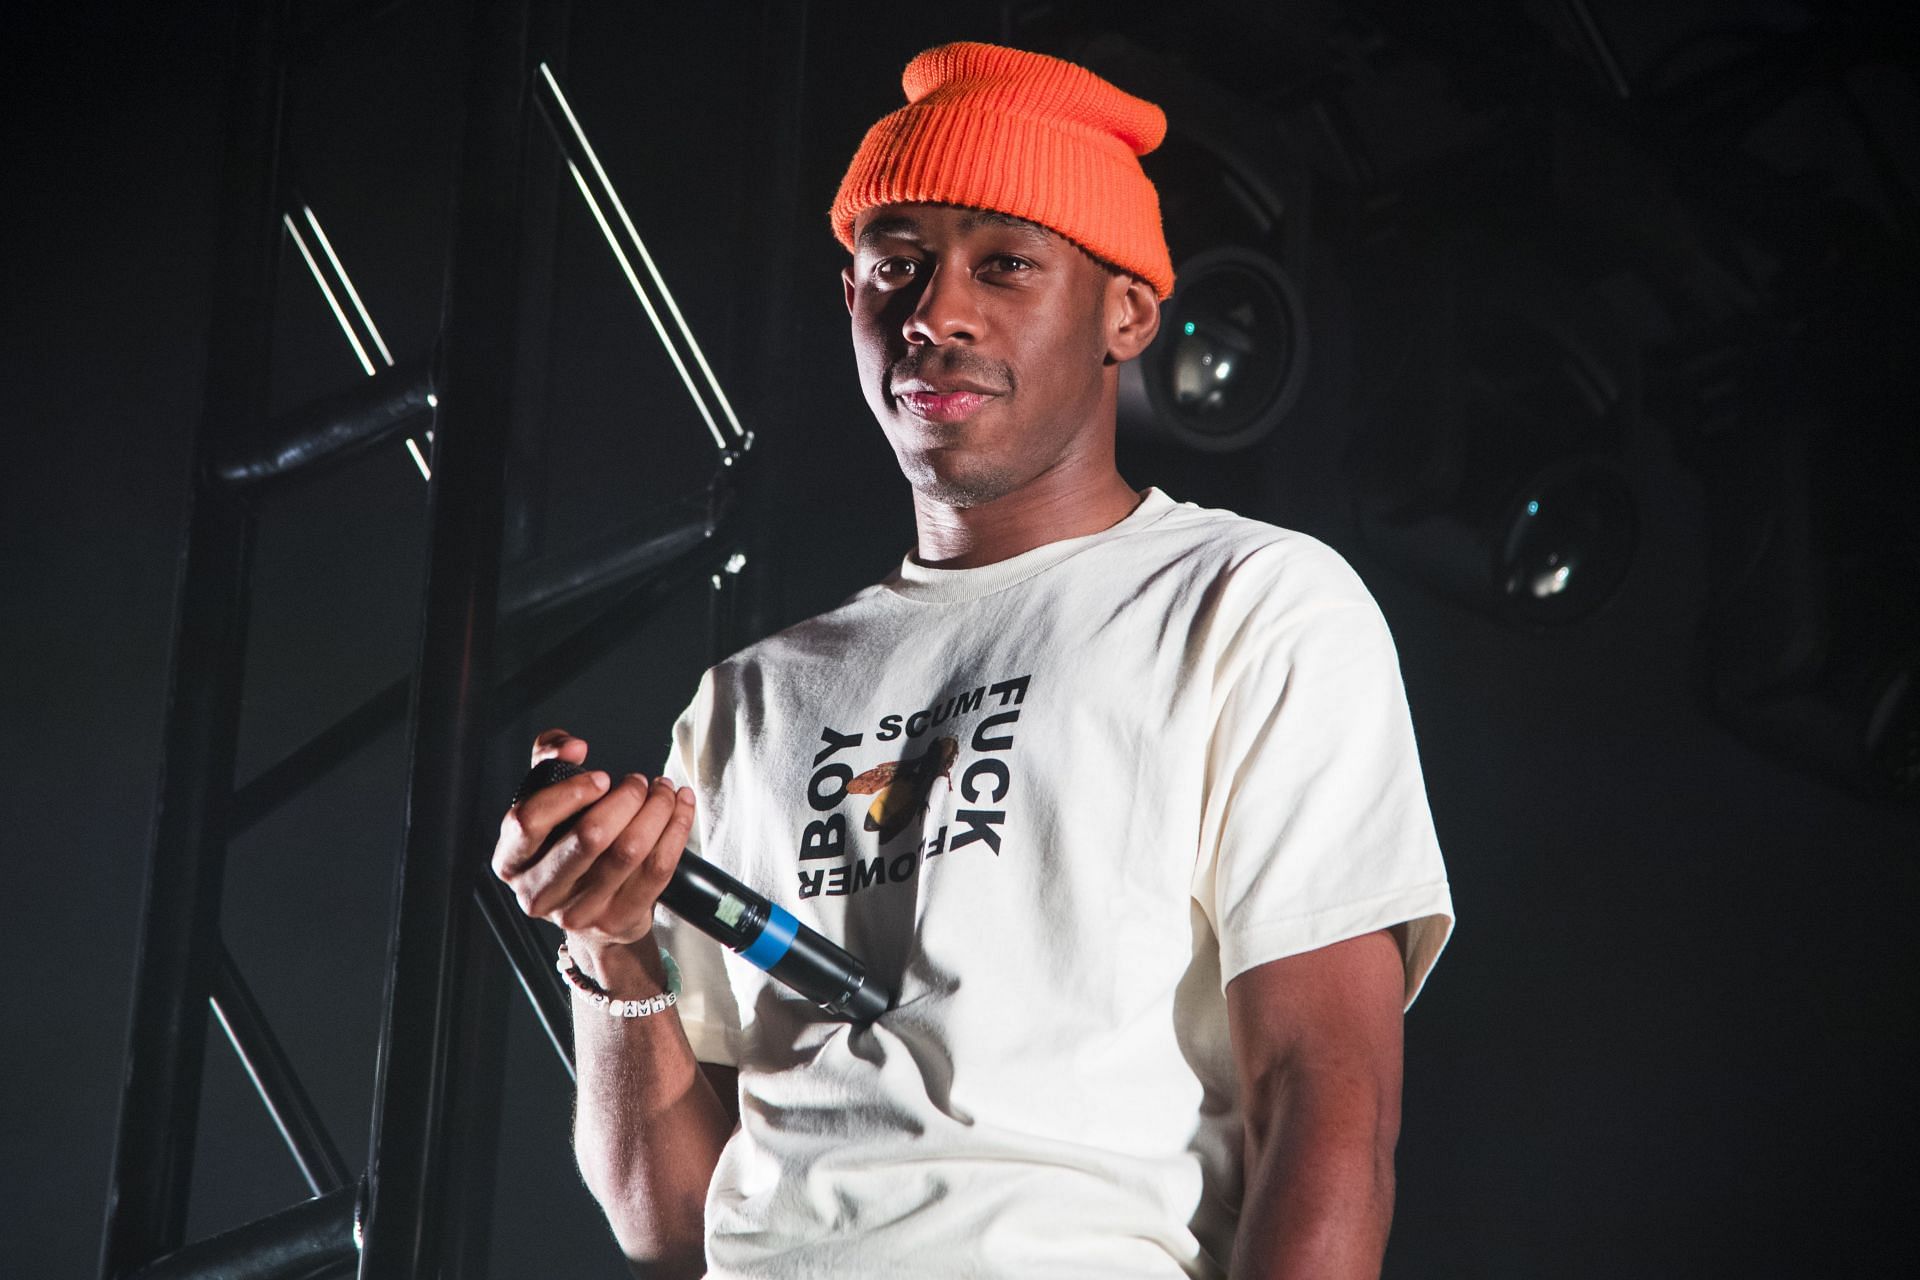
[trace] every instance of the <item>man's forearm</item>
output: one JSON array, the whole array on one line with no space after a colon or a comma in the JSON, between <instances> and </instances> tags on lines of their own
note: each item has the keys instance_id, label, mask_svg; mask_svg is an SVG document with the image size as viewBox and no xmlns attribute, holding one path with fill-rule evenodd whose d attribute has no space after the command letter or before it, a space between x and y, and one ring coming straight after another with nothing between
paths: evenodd
<instances>
[{"instance_id":1,"label":"man's forearm","mask_svg":"<svg viewBox=\"0 0 1920 1280\"><path fill-rule=\"evenodd\" d=\"M623 1250L642 1276L698 1276L703 1270L703 1211L708 1184L732 1126L727 1112L696 1062L674 1009L643 1018L614 1018L576 995L574 1027L578 1090L574 1145L584 1179L602 1207ZM667 978L651 937L637 943L596 950L570 945L577 962L587 974L621 998L640 998L664 992Z\"/></svg>"},{"instance_id":2,"label":"man's forearm","mask_svg":"<svg viewBox=\"0 0 1920 1280\"><path fill-rule=\"evenodd\" d=\"M1273 1117L1249 1128L1245 1153L1247 1182L1230 1275L1233 1280L1359 1280L1379 1276L1392 1215L1394 1196L1393 1152L1397 1136L1398 1109L1393 1100L1383 1100L1369 1083L1326 1070L1293 1078L1284 1085Z\"/></svg>"}]
</instances>

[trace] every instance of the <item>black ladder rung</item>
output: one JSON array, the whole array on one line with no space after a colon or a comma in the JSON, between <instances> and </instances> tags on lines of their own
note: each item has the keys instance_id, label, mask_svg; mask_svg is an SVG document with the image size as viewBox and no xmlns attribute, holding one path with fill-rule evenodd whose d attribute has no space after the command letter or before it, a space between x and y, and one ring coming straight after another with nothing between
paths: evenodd
<instances>
[{"instance_id":1,"label":"black ladder rung","mask_svg":"<svg viewBox=\"0 0 1920 1280\"><path fill-rule=\"evenodd\" d=\"M501 611L500 627L511 633L562 606L600 595L622 594L608 604L604 618L585 623L561 643L568 662L589 660L597 649L617 642L638 619L632 603L641 596L656 603L659 597L649 589L661 581L677 585L691 577L688 566L706 566L725 531L699 520L659 534L628 556L610 551L591 563L570 561L547 578L525 580L516 609ZM405 716L411 680L403 676L374 693L338 720L249 781L235 792L228 829L233 838L247 831ZM503 689L552 687L556 662L545 653L503 685Z\"/></svg>"},{"instance_id":2,"label":"black ladder rung","mask_svg":"<svg viewBox=\"0 0 1920 1280\"><path fill-rule=\"evenodd\" d=\"M235 791L228 827L230 838L238 838L404 717L412 678L400 677L367 698L342 717Z\"/></svg>"},{"instance_id":3,"label":"black ladder rung","mask_svg":"<svg viewBox=\"0 0 1920 1280\"><path fill-rule=\"evenodd\" d=\"M125 1280L301 1280L317 1280L349 1274L358 1266L355 1219L358 1187L344 1187L231 1230L194 1242L132 1272Z\"/></svg>"},{"instance_id":4,"label":"black ladder rung","mask_svg":"<svg viewBox=\"0 0 1920 1280\"><path fill-rule=\"evenodd\" d=\"M704 512L662 529L656 521L639 522L595 540L587 548L566 557L534 561L512 568L502 578L500 606L502 628L509 628L565 606L639 582L697 551L713 534L712 519Z\"/></svg>"},{"instance_id":5,"label":"black ladder rung","mask_svg":"<svg viewBox=\"0 0 1920 1280\"><path fill-rule=\"evenodd\" d=\"M228 487L247 488L313 473L323 466L378 443L414 420L432 414L436 402L429 360L422 359L403 363L338 393L276 418L263 433L263 441L216 460L210 467L210 477Z\"/></svg>"}]
</instances>

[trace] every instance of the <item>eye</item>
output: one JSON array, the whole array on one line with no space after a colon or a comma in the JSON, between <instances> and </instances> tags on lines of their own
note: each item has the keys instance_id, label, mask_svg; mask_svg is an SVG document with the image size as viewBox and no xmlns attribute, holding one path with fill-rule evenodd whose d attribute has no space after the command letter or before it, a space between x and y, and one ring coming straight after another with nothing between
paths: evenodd
<instances>
[{"instance_id":1,"label":"eye","mask_svg":"<svg viewBox=\"0 0 1920 1280\"><path fill-rule=\"evenodd\" d=\"M879 259L874 264L871 274L875 282L884 285L898 285L910 280L917 274L918 263L914 260L906 257L893 256Z\"/></svg>"},{"instance_id":2,"label":"eye","mask_svg":"<svg viewBox=\"0 0 1920 1280\"><path fill-rule=\"evenodd\" d=\"M999 254L989 259L986 264L989 270L1012 274L1024 273L1033 269L1034 265L1031 261L1017 255L1009 254Z\"/></svg>"}]
</instances>

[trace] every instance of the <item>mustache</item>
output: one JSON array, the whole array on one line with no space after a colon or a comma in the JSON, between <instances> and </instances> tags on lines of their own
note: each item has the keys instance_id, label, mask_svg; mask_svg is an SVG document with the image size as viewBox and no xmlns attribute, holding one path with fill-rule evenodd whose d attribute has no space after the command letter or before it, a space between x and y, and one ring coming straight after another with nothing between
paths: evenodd
<instances>
[{"instance_id":1,"label":"mustache","mask_svg":"<svg viewBox=\"0 0 1920 1280\"><path fill-rule=\"evenodd\" d=\"M1003 364L961 348L905 356L890 367L887 386L889 390L905 382L922 381L931 383L968 382L1001 394L1011 390L1013 383L1012 371Z\"/></svg>"}]
</instances>

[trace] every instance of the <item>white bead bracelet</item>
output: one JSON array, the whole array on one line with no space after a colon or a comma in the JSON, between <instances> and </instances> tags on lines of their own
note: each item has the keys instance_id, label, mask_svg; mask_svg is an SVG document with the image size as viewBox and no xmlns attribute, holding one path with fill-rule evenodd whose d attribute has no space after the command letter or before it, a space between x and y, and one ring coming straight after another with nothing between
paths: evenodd
<instances>
[{"instance_id":1,"label":"white bead bracelet","mask_svg":"<svg viewBox=\"0 0 1920 1280\"><path fill-rule=\"evenodd\" d=\"M663 948L660 952L669 974L669 990L663 994L637 999L617 999L577 966L564 941L560 944L556 968L572 987L611 1017L640 1018L663 1012L677 1003L679 984L677 966Z\"/></svg>"}]
</instances>

